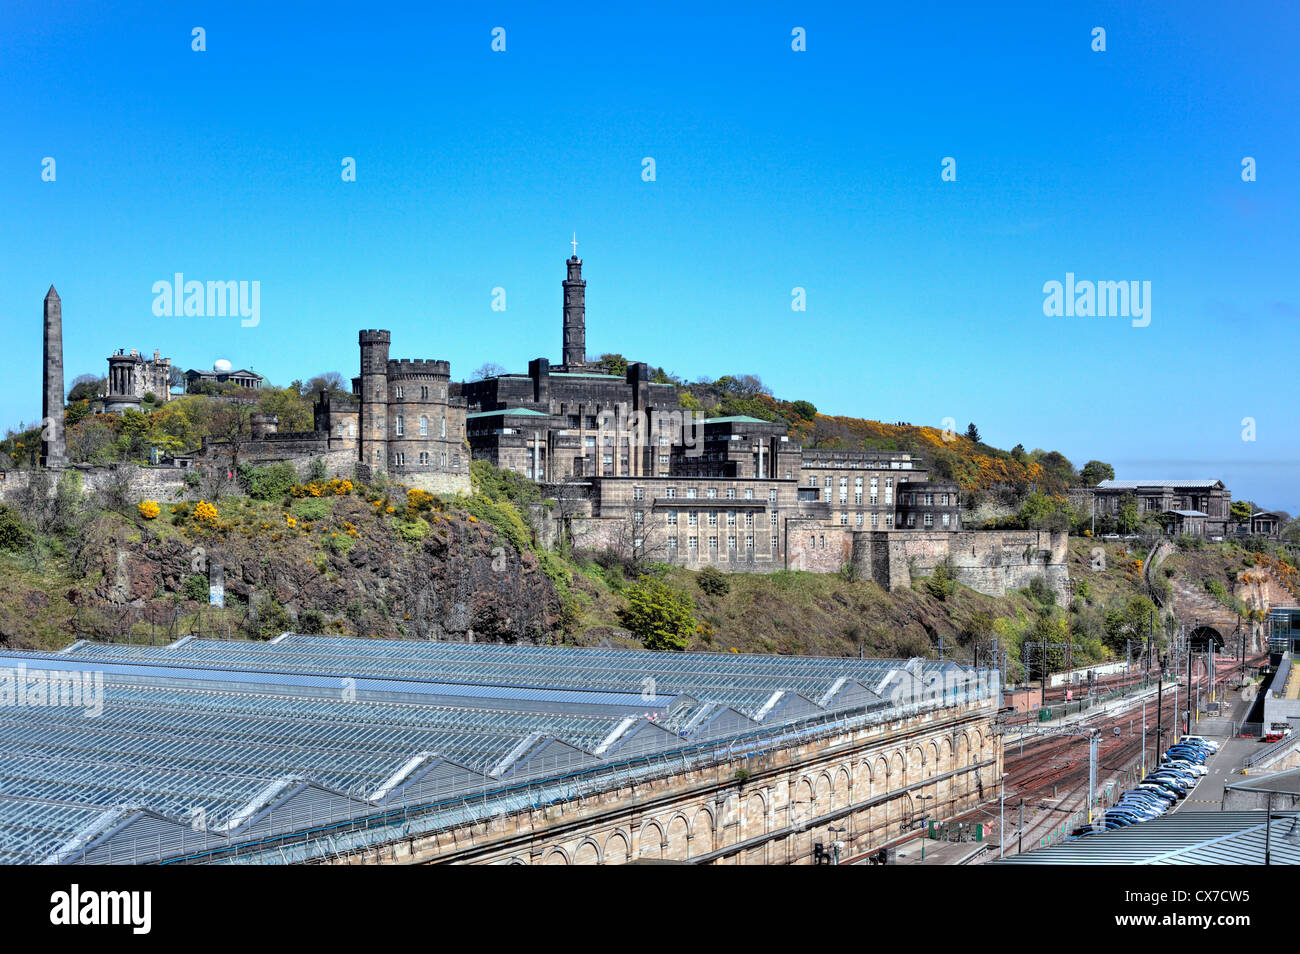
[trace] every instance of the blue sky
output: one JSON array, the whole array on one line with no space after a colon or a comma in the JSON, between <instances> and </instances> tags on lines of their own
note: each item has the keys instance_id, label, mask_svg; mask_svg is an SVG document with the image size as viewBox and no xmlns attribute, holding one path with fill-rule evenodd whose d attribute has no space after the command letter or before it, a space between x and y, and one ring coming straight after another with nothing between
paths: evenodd
<instances>
[{"instance_id":1,"label":"blue sky","mask_svg":"<svg viewBox=\"0 0 1300 954\"><path fill-rule=\"evenodd\" d=\"M10 0L0 12L0 314L12 361L0 390L0 425L40 416L40 304L51 282L63 296L67 373L103 372L115 348L160 349L183 367L252 366L278 384L328 370L356 374L358 328L391 328L394 356L447 358L459 378L489 360L520 371L536 355L559 360L562 268L576 230L588 288L588 352L619 351L687 377L756 372L783 398L811 400L823 412L929 424L976 422L990 443L1059 449L1079 465L1094 456L1115 463L1120 478L1221 476L1237 496L1300 513L1300 436L1295 405L1297 198L1300 14L1283 3L924 5L881 11L854 5L630 5L620 14L600 4L518 5L58 3ZM244 329L236 318L155 318L151 286L179 271L191 279L260 281L260 324ZM1151 325L1137 329L1124 317L1045 317L1042 285L1070 273L1086 279L1151 281ZM357 182L341 181L342 157L356 158ZM940 181L941 160L955 158L957 181ZM807 51L791 51L792 28L806 29ZM1256 159L1258 181L1242 182L1244 156ZM807 311L791 311L793 287L806 289ZM193 27L206 29L206 52L191 51ZM495 26L506 28L506 52L490 50ZM1095 26L1106 28L1106 52L1090 49ZM641 180L644 156L656 159L656 182ZM493 288L506 289L506 311L491 310ZM45 156L56 159L56 181L41 181ZM1245 417L1256 420L1256 441L1241 440Z\"/></svg>"}]
</instances>

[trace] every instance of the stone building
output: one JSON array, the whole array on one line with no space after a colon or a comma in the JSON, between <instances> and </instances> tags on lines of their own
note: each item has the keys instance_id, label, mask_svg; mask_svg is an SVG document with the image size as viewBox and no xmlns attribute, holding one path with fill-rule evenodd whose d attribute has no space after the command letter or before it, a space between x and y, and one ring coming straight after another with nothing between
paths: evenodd
<instances>
[{"instance_id":1,"label":"stone building","mask_svg":"<svg viewBox=\"0 0 1300 954\"><path fill-rule=\"evenodd\" d=\"M798 520L824 525L830 510L819 500L802 492L794 479L735 477L652 476L595 478L583 484L579 507L570 502L569 528L576 547L630 552L644 558L693 567L712 565L734 572L771 572L785 567L787 547L785 536Z\"/></svg>"},{"instance_id":2,"label":"stone building","mask_svg":"<svg viewBox=\"0 0 1300 954\"><path fill-rule=\"evenodd\" d=\"M959 484L952 482L907 480L899 485L897 512L895 523L895 529L934 531L960 530Z\"/></svg>"},{"instance_id":3,"label":"stone building","mask_svg":"<svg viewBox=\"0 0 1300 954\"><path fill-rule=\"evenodd\" d=\"M228 361L220 360L215 362L211 372L192 369L185 372L186 390L190 393L199 393L205 385L218 385L231 384L247 390L260 390L266 381L260 374L248 369L233 369Z\"/></svg>"},{"instance_id":4,"label":"stone building","mask_svg":"<svg viewBox=\"0 0 1300 954\"><path fill-rule=\"evenodd\" d=\"M1105 480L1099 483L1093 492L1097 516L1118 514L1126 496L1133 495L1141 515L1182 516L1178 523L1212 538L1226 536L1232 519L1230 513L1231 495L1221 480Z\"/></svg>"},{"instance_id":5,"label":"stone building","mask_svg":"<svg viewBox=\"0 0 1300 954\"><path fill-rule=\"evenodd\" d=\"M104 412L119 413L127 409L140 410L146 395L153 394L155 404L170 401L173 378L173 368L170 358L163 358L156 348L152 359L147 359L134 349L127 351L120 349L108 358L108 372L106 392L102 402Z\"/></svg>"},{"instance_id":6,"label":"stone building","mask_svg":"<svg viewBox=\"0 0 1300 954\"><path fill-rule=\"evenodd\" d=\"M569 258L563 288L563 363L553 367L545 357L530 361L527 374L504 374L452 385L452 396L463 401L467 409L471 455L540 482L558 482L576 477L668 474L674 427L680 431L681 413L677 386L650 381L649 365L630 361L625 375L612 375L594 370L585 357L585 282L581 275L582 261L575 256Z\"/></svg>"},{"instance_id":7,"label":"stone building","mask_svg":"<svg viewBox=\"0 0 1300 954\"><path fill-rule=\"evenodd\" d=\"M432 359L390 359L391 332L372 329L359 332L360 374L353 379L353 394L350 398L326 392L319 398L314 415L317 429L324 434L332 450L354 450L360 478L367 479L383 474L424 489L456 486L468 490L469 454L466 442L466 412L464 400L452 394L449 361ZM459 477L451 484L435 479L441 476Z\"/></svg>"}]
</instances>

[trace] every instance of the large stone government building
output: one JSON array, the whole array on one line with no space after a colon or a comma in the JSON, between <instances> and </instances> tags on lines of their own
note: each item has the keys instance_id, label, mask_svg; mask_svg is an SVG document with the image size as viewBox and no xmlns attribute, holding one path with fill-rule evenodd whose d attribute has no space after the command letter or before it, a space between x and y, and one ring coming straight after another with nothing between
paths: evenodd
<instances>
[{"instance_id":1,"label":"large stone government building","mask_svg":"<svg viewBox=\"0 0 1300 954\"><path fill-rule=\"evenodd\" d=\"M526 371L456 383L446 359L392 359L389 330L359 331L359 371L349 393L323 391L316 400L312 431L282 432L274 416L254 415L251 438L234 448L212 442L193 462L200 467L229 468L236 451L240 463L290 461L303 472L319 459L334 473L368 480L385 474L406 485L441 493L470 493L470 459L483 459L537 482L555 506L543 512L546 535L566 534L579 547L621 549L646 558L695 567L712 564L734 572L770 572L781 568L838 573L847 567L886 586L908 585L912 573L930 573L939 562L953 562L959 579L990 593L1024 585L1032 575L1046 575L1054 586L1064 586L1064 534L989 534L961 529L961 491L956 483L931 480L924 460L907 452L803 448L790 440L787 425L739 415L708 419L684 409L677 384L653 380L649 364L631 360L624 375L609 374L585 356L585 281L577 254L568 259L563 283L562 361L534 358ZM111 394L125 403L171 369L168 361L147 362L134 354L113 356ZM46 302L47 375L58 375L46 392L62 389L60 303L55 297ZM52 463L64 458L61 430L45 454Z\"/></svg>"}]
</instances>

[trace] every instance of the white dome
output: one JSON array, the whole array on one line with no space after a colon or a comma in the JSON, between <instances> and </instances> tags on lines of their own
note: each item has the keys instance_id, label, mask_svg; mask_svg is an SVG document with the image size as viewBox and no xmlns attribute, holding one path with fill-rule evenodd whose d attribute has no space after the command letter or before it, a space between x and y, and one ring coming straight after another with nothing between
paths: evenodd
<instances>
[{"instance_id":1,"label":"white dome","mask_svg":"<svg viewBox=\"0 0 1300 954\"><path fill-rule=\"evenodd\" d=\"M213 370L219 372L227 372L233 369L230 361L225 359L220 359L214 362Z\"/></svg>"}]
</instances>

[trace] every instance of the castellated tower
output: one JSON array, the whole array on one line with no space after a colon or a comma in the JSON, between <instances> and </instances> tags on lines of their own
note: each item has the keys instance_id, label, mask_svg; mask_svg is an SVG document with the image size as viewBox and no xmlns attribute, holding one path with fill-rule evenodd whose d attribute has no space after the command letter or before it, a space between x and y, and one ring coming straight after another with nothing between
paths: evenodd
<instances>
[{"instance_id":1,"label":"castellated tower","mask_svg":"<svg viewBox=\"0 0 1300 954\"><path fill-rule=\"evenodd\" d=\"M563 365L568 368L580 368L585 365L585 287L586 283L581 274L582 261L575 254L567 260L567 279L562 283L564 292L563 313Z\"/></svg>"},{"instance_id":2,"label":"castellated tower","mask_svg":"<svg viewBox=\"0 0 1300 954\"><path fill-rule=\"evenodd\" d=\"M391 335L388 330L363 330L359 332L360 355L360 396L361 400L358 449L358 461L374 474L385 472L387 460L387 440L388 370Z\"/></svg>"},{"instance_id":3,"label":"castellated tower","mask_svg":"<svg viewBox=\"0 0 1300 954\"><path fill-rule=\"evenodd\" d=\"M61 301L55 289L51 285L44 302L44 351L43 404L42 409L44 437L42 442L41 465L52 468L61 468L67 465L64 425L64 384L61 315Z\"/></svg>"},{"instance_id":4,"label":"castellated tower","mask_svg":"<svg viewBox=\"0 0 1300 954\"><path fill-rule=\"evenodd\" d=\"M464 410L449 406L450 366L446 360L389 360L387 371L388 396L387 417L388 423L387 462L390 473L407 474L424 471L459 472L465 423Z\"/></svg>"}]
</instances>

